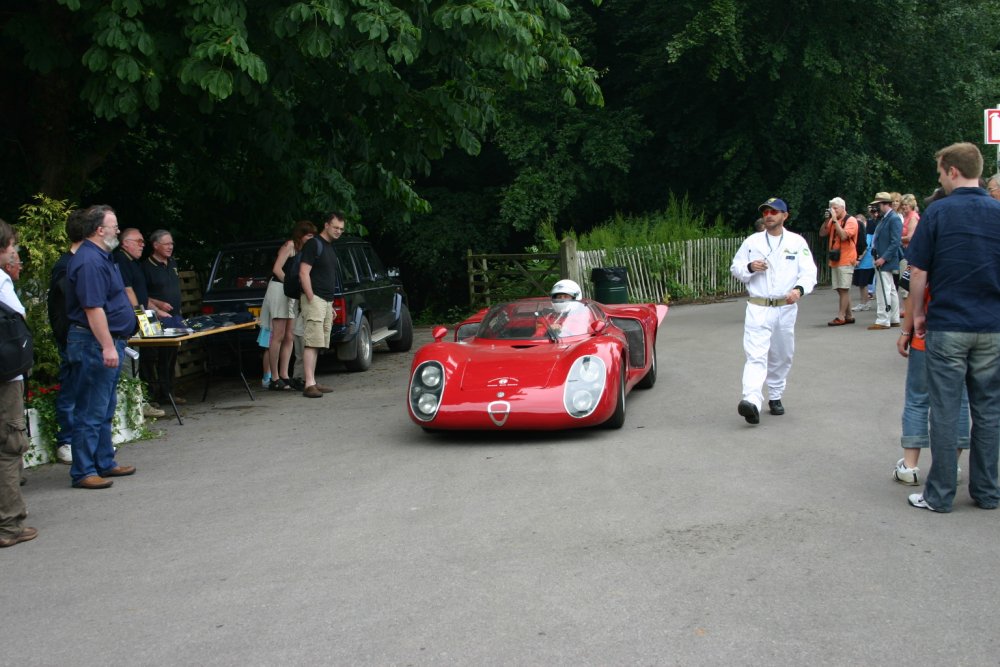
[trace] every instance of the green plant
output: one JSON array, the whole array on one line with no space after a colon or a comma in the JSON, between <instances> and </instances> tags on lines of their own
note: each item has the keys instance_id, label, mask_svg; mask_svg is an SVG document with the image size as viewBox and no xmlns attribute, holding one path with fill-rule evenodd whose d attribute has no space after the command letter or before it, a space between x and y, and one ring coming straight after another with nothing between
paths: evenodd
<instances>
[{"instance_id":1,"label":"green plant","mask_svg":"<svg viewBox=\"0 0 1000 667\"><path fill-rule=\"evenodd\" d=\"M112 437L117 437L127 430L131 436L130 440L141 440L151 438L154 434L145 425L142 409L146 392L145 383L137 377L122 373L117 386L119 407L115 413L112 425ZM56 416L56 401L62 386L58 384L46 386L30 380L24 408L35 410L37 414L38 436L48 452L49 460L55 460L56 438L59 428Z\"/></svg>"},{"instance_id":2,"label":"green plant","mask_svg":"<svg viewBox=\"0 0 1000 667\"><path fill-rule=\"evenodd\" d=\"M667 209L636 216L617 215L586 233L579 235L578 246L580 250L610 249L624 247L634 247L712 237L716 238L729 236L733 233L721 217L716 217L711 225L707 224L704 214L696 209L686 196L680 200L671 192ZM541 227L540 233L543 244L552 245L554 238L554 233L550 225Z\"/></svg>"},{"instance_id":3,"label":"green plant","mask_svg":"<svg viewBox=\"0 0 1000 667\"><path fill-rule=\"evenodd\" d=\"M67 200L55 200L38 193L34 198L35 203L23 205L16 231L24 265L18 285L26 311L26 319L34 337L35 364L31 373L40 384L53 383L58 379L59 357L57 346L48 319L46 299L52 267L68 246L65 225L71 206Z\"/></svg>"},{"instance_id":4,"label":"green plant","mask_svg":"<svg viewBox=\"0 0 1000 667\"><path fill-rule=\"evenodd\" d=\"M56 402L61 385L42 386L30 381L25 404L25 409L34 409L37 414L37 422L40 432L37 434L48 450L50 459L54 458L58 428L56 417Z\"/></svg>"},{"instance_id":5,"label":"green plant","mask_svg":"<svg viewBox=\"0 0 1000 667\"><path fill-rule=\"evenodd\" d=\"M134 377L126 373L121 373L117 388L120 409L116 411L112 425L113 435L119 435L125 428L137 436L133 439L147 439L154 434L146 427L142 411L146 389L145 383L138 377Z\"/></svg>"}]
</instances>

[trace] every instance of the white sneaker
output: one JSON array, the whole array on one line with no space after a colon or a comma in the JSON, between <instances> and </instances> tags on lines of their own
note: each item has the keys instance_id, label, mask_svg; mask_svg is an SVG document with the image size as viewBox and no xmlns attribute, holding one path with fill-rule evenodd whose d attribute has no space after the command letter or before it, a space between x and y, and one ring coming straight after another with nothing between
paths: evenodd
<instances>
[{"instance_id":1,"label":"white sneaker","mask_svg":"<svg viewBox=\"0 0 1000 667\"><path fill-rule=\"evenodd\" d=\"M962 480L962 470L960 464L957 468L956 480L960 483Z\"/></svg>"},{"instance_id":2,"label":"white sneaker","mask_svg":"<svg viewBox=\"0 0 1000 667\"><path fill-rule=\"evenodd\" d=\"M921 494L912 494L908 496L908 503L915 508L927 509L933 512L937 512L939 511L926 502Z\"/></svg>"},{"instance_id":3,"label":"white sneaker","mask_svg":"<svg viewBox=\"0 0 1000 667\"><path fill-rule=\"evenodd\" d=\"M165 416L165 411L154 407L148 403L143 403L143 413L144 417L149 418L157 418Z\"/></svg>"},{"instance_id":4,"label":"white sneaker","mask_svg":"<svg viewBox=\"0 0 1000 667\"><path fill-rule=\"evenodd\" d=\"M900 459L897 463L893 471L892 476L894 480L903 485L916 486L920 485L919 474L919 467L909 468L904 465L904 459Z\"/></svg>"},{"instance_id":5,"label":"white sneaker","mask_svg":"<svg viewBox=\"0 0 1000 667\"><path fill-rule=\"evenodd\" d=\"M866 304L859 303L852 307L852 311L857 312L866 310Z\"/></svg>"},{"instance_id":6,"label":"white sneaker","mask_svg":"<svg viewBox=\"0 0 1000 667\"><path fill-rule=\"evenodd\" d=\"M63 444L58 447L56 451L56 458L61 463L68 464L72 464L72 452L70 444Z\"/></svg>"}]
</instances>

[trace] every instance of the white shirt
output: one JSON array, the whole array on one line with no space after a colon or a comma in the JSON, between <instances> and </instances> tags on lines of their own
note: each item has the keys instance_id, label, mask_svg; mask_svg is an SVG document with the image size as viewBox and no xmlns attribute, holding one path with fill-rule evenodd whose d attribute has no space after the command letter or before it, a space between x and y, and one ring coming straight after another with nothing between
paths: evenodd
<instances>
[{"instance_id":1,"label":"white shirt","mask_svg":"<svg viewBox=\"0 0 1000 667\"><path fill-rule=\"evenodd\" d=\"M749 296L763 298L784 298L796 286L802 287L805 294L811 293L816 283L817 270L813 257L804 237L784 229L780 236L773 236L764 231L753 234L744 241L734 258L731 267L731 274L746 285ZM765 271L752 272L747 268L750 262L765 259L769 268Z\"/></svg>"}]
</instances>

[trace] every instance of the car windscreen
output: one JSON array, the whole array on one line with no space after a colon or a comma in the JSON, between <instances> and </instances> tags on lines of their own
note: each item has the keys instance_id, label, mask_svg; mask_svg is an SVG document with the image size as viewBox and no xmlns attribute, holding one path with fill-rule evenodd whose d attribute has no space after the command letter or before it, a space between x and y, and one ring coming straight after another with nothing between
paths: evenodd
<instances>
[{"instance_id":1,"label":"car windscreen","mask_svg":"<svg viewBox=\"0 0 1000 667\"><path fill-rule=\"evenodd\" d=\"M553 301L549 299L533 299L501 304L493 307L486 315L476 335L478 339L499 340L550 340L589 333L594 314L584 304L576 301Z\"/></svg>"}]
</instances>

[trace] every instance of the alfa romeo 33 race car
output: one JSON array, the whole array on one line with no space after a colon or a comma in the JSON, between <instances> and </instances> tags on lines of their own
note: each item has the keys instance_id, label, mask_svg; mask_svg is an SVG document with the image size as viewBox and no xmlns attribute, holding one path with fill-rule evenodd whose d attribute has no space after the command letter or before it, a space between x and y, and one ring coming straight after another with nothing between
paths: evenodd
<instances>
[{"instance_id":1,"label":"alfa romeo 33 race car","mask_svg":"<svg viewBox=\"0 0 1000 667\"><path fill-rule=\"evenodd\" d=\"M626 419L626 395L634 388L652 388L657 376L656 336L668 309L664 304L605 305L589 300L556 302L548 298L529 298L498 304L467 319L456 327L454 341L444 341L449 329L436 326L433 332L435 342L424 345L415 355L411 368L407 407L412 421L428 430L556 430L600 425L619 429Z\"/></svg>"}]
</instances>

